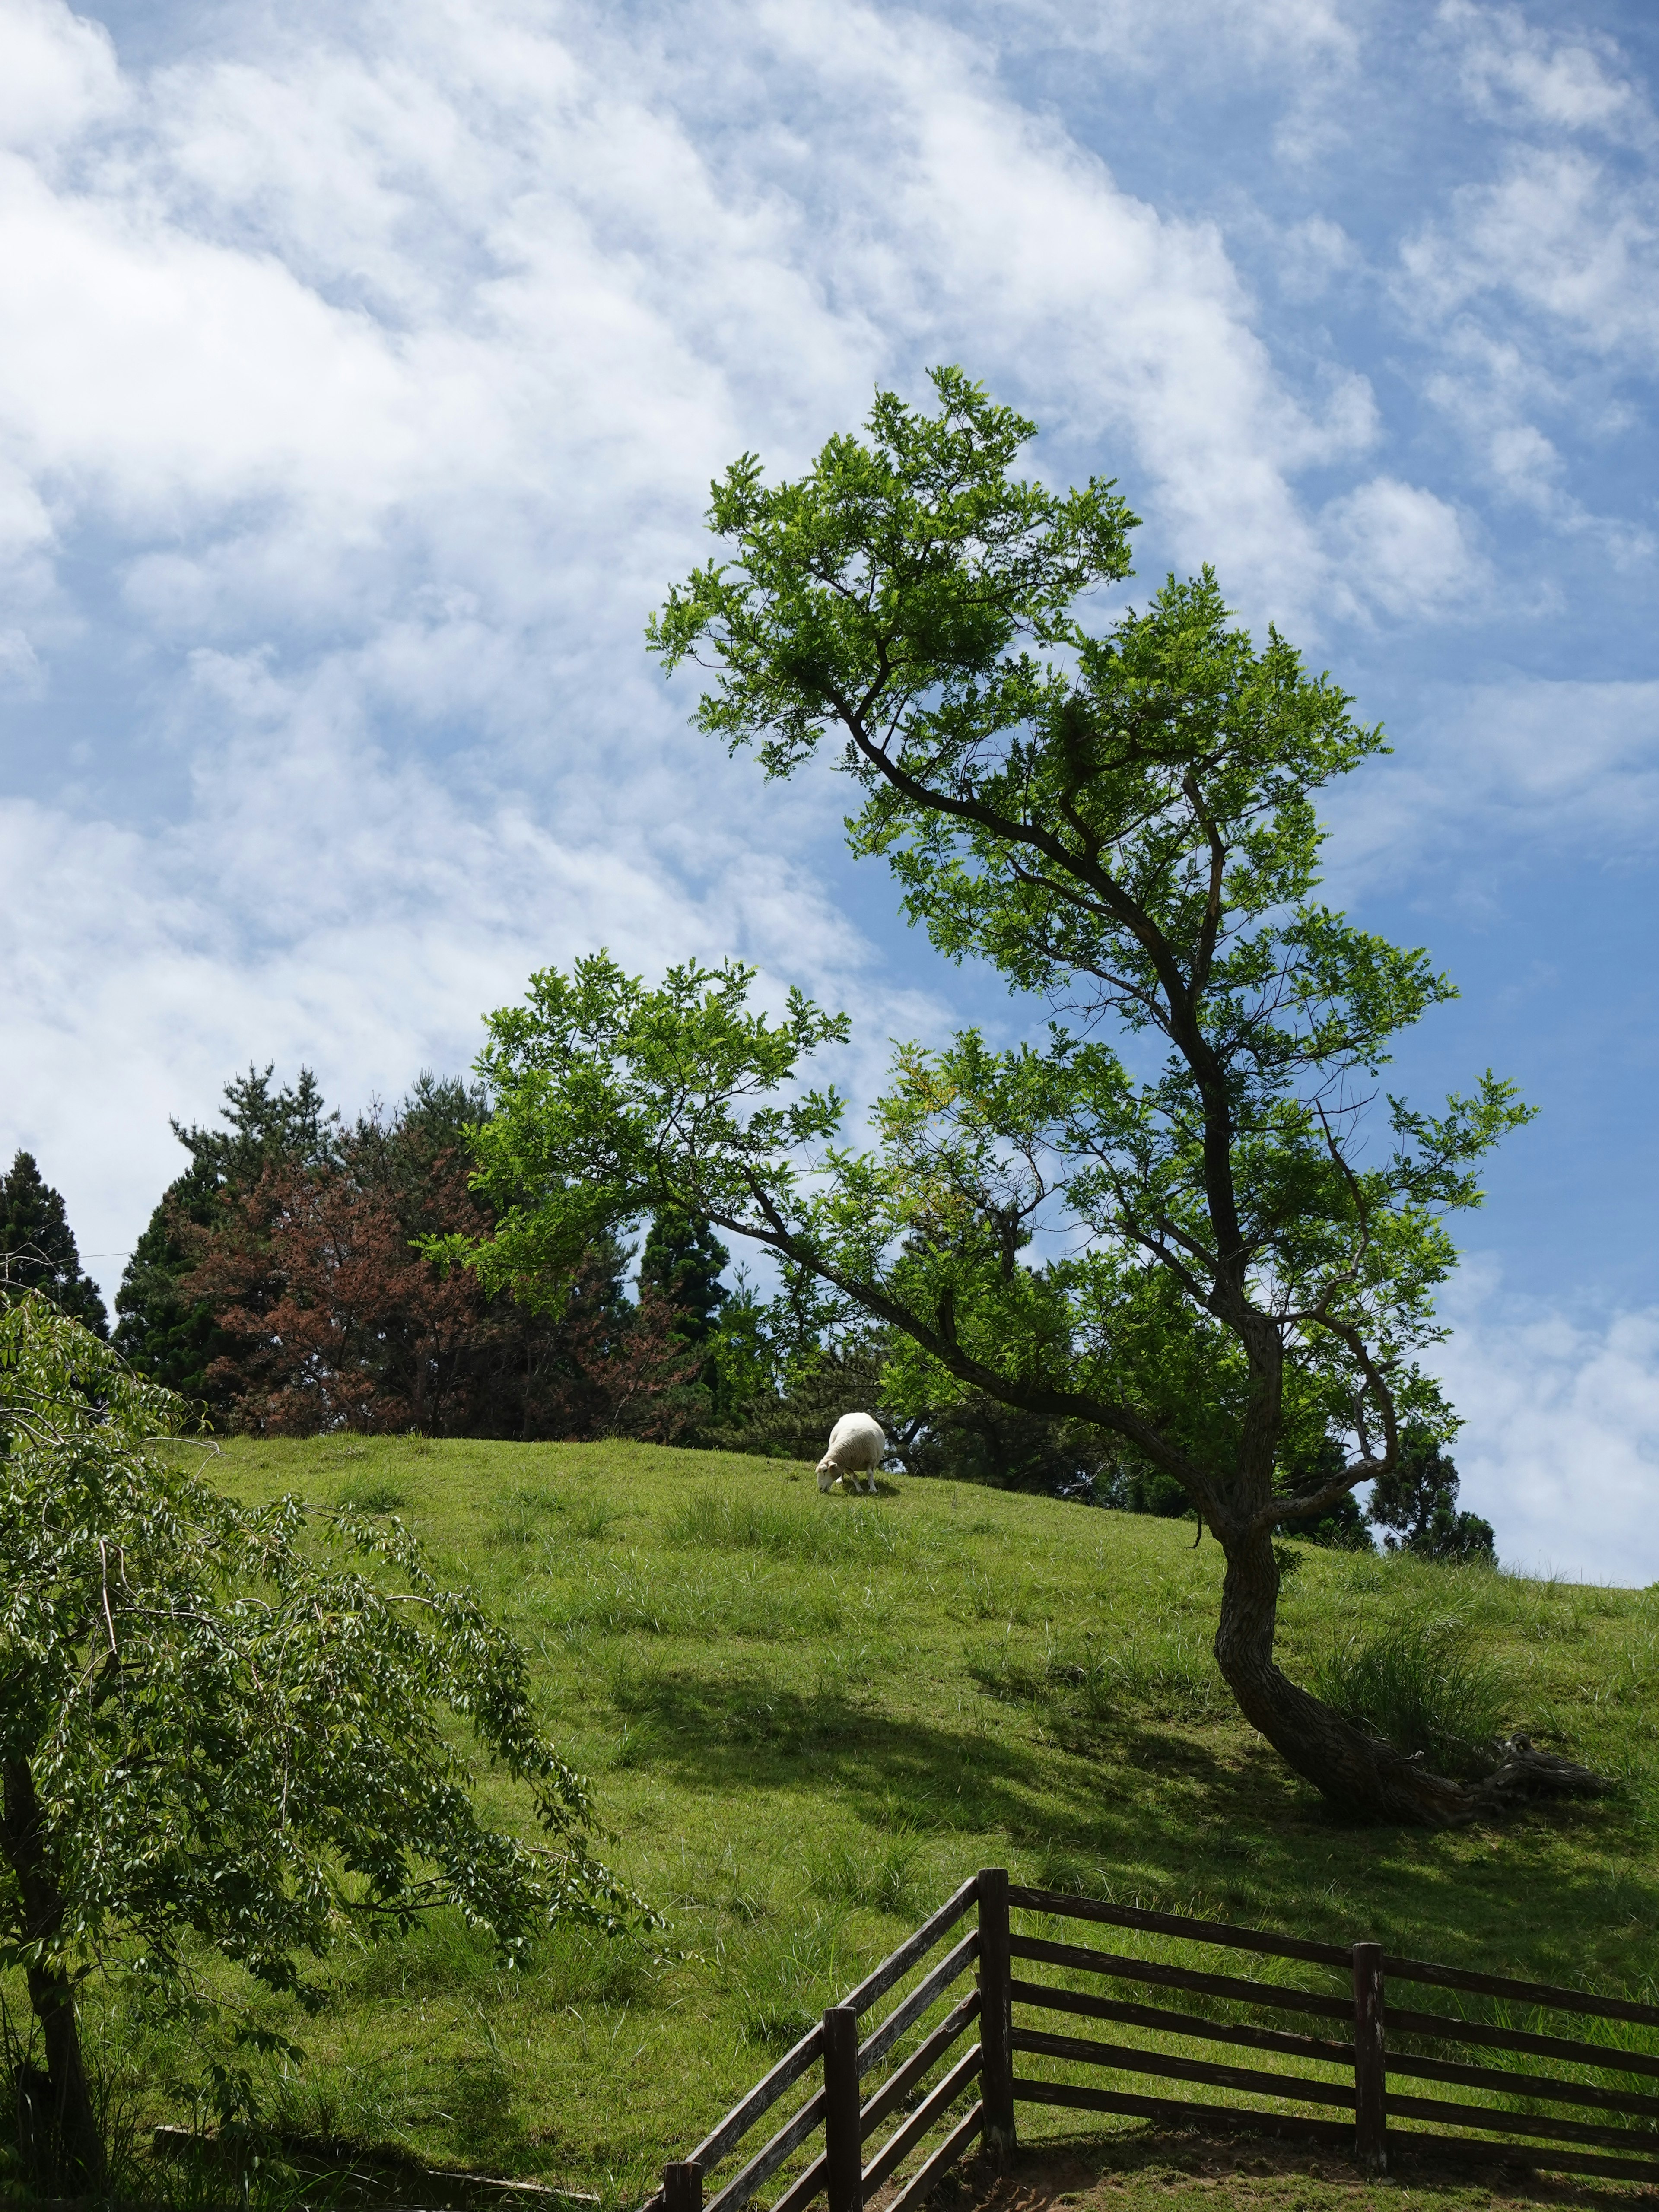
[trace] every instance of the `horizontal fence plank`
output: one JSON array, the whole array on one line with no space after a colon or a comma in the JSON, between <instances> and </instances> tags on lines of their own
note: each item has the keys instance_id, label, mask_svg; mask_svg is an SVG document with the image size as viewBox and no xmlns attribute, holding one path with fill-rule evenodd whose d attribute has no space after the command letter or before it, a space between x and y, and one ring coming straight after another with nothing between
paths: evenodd
<instances>
[{"instance_id":1,"label":"horizontal fence plank","mask_svg":"<svg viewBox=\"0 0 1659 2212\"><path fill-rule=\"evenodd\" d=\"M803 2142L823 2124L826 2102L823 2090L820 2088L704 2207L704 2212L736 2212Z\"/></svg>"},{"instance_id":2,"label":"horizontal fence plank","mask_svg":"<svg viewBox=\"0 0 1659 2212\"><path fill-rule=\"evenodd\" d=\"M977 1900L977 1875L969 1878L939 1909L841 2002L859 2014L866 2010L898 1982L933 1947Z\"/></svg>"},{"instance_id":3,"label":"horizontal fence plank","mask_svg":"<svg viewBox=\"0 0 1659 2212\"><path fill-rule=\"evenodd\" d=\"M1243 2108L1097 2089L1092 2086L1040 2081L1017 2077L1013 2085L1015 2102L1121 2113L1231 2134L1265 2134L1323 2143L1352 2151L1356 2133L1352 2124L1315 2119L1306 2116L1250 2111Z\"/></svg>"},{"instance_id":4,"label":"horizontal fence plank","mask_svg":"<svg viewBox=\"0 0 1659 2212\"><path fill-rule=\"evenodd\" d=\"M1620 2092L1513 2069L1490 2068L1412 2054L1399 2054L1385 2053L1385 2068L1388 2076L1455 2083L1613 2112L1626 2112L1651 2118L1659 2118L1659 2097L1632 2092Z\"/></svg>"},{"instance_id":5,"label":"horizontal fence plank","mask_svg":"<svg viewBox=\"0 0 1659 2212\"><path fill-rule=\"evenodd\" d=\"M908 2151L928 2133L940 2116L978 2075L983 2060L977 2045L959 2061L875 2154L864 2171L863 2185L866 2197L895 2171Z\"/></svg>"},{"instance_id":6,"label":"horizontal fence plank","mask_svg":"<svg viewBox=\"0 0 1659 2212\"><path fill-rule=\"evenodd\" d=\"M807 2032L738 2103L732 2107L687 2156L702 2166L704 2175L725 2157L766 2112L822 2055L823 2032L821 2021Z\"/></svg>"},{"instance_id":7,"label":"horizontal fence plank","mask_svg":"<svg viewBox=\"0 0 1659 2212\"><path fill-rule=\"evenodd\" d=\"M1659 2134L1632 2129L1610 2128L1548 2116L1512 2112L1489 2106L1467 2105L1389 2093L1385 2097L1385 2112L1390 2117L1413 2118L1495 2133L1597 2146L1659 2157Z\"/></svg>"},{"instance_id":8,"label":"horizontal fence plank","mask_svg":"<svg viewBox=\"0 0 1659 2212\"><path fill-rule=\"evenodd\" d=\"M1113 1905L1030 1887L1010 1885L1010 1905L1052 1915L1096 1921L1182 1937L1200 1943L1242 1948L1344 1968L1350 1964L1352 1948L1287 1937L1272 1932ZM1598 1996L1584 1990L1491 1975L1385 1954L1382 1965L1386 1977L1474 1991L1541 2006L1659 2027L1659 2006Z\"/></svg>"},{"instance_id":9,"label":"horizontal fence plank","mask_svg":"<svg viewBox=\"0 0 1659 2212\"><path fill-rule=\"evenodd\" d=\"M980 2133L983 2125L983 2105L976 2105L893 2199L886 2212L915 2212Z\"/></svg>"},{"instance_id":10,"label":"horizontal fence plank","mask_svg":"<svg viewBox=\"0 0 1659 2212\"><path fill-rule=\"evenodd\" d=\"M1013 1979L1009 1986L1013 2002L1211 2041L1268 2051L1352 2068L1353 2045L1255 2027L1214 2022L1200 2016Z\"/></svg>"},{"instance_id":11,"label":"horizontal fence plank","mask_svg":"<svg viewBox=\"0 0 1659 2212\"><path fill-rule=\"evenodd\" d=\"M959 1978L979 1954L979 1937L976 1929L956 1946L858 2049L858 2065L860 2076L880 2060L910 2026L920 2018L948 1987Z\"/></svg>"},{"instance_id":12,"label":"horizontal fence plank","mask_svg":"<svg viewBox=\"0 0 1659 2212\"><path fill-rule=\"evenodd\" d=\"M1091 1920L1186 1938L1198 1942L1238 1948L1331 1966L1345 1971L1351 1967L1351 1948L1276 1935L1270 1932L1108 1904L1042 1889L1010 1885L1009 1905L1057 1916Z\"/></svg>"},{"instance_id":13,"label":"horizontal fence plank","mask_svg":"<svg viewBox=\"0 0 1659 2212\"><path fill-rule=\"evenodd\" d=\"M1389 2029L1492 2048L1516 2051L1596 2067L1605 2070L1659 2078L1659 2057L1627 2051L1578 2039L1553 2036L1396 2008L1390 2003L1387 2014Z\"/></svg>"},{"instance_id":14,"label":"horizontal fence plank","mask_svg":"<svg viewBox=\"0 0 1659 2212\"><path fill-rule=\"evenodd\" d=\"M1353 2109L1353 2084L1338 2085L1306 2077L1282 2075L1081 2039L1016 2028L1012 2036L1013 2051L1063 2061L1101 2066L1131 2074L1159 2076L1314 2103L1339 2105Z\"/></svg>"},{"instance_id":15,"label":"horizontal fence plank","mask_svg":"<svg viewBox=\"0 0 1659 2212\"><path fill-rule=\"evenodd\" d=\"M860 2109L860 2141L868 2136L878 2124L901 2104L912 2087L924 2076L979 2014L981 2001L977 1990L957 2007Z\"/></svg>"},{"instance_id":16,"label":"horizontal fence plank","mask_svg":"<svg viewBox=\"0 0 1659 2212\"><path fill-rule=\"evenodd\" d=\"M1651 2182L1659 2178L1659 2170L1652 2163L1554 2148L1545 2144L1503 2144L1424 2130L1394 2129L1389 2134L1390 2153L1410 2152L1488 2168L1519 2164L1543 2171L1601 2175Z\"/></svg>"},{"instance_id":17,"label":"horizontal fence plank","mask_svg":"<svg viewBox=\"0 0 1659 2212\"><path fill-rule=\"evenodd\" d=\"M1352 2021L1352 2001L1240 1978L1210 1974L1043 1939L1014 1936L1009 1947L1013 1958L1068 1967L1113 1978L1212 1995L1259 2007Z\"/></svg>"},{"instance_id":18,"label":"horizontal fence plank","mask_svg":"<svg viewBox=\"0 0 1659 2212\"><path fill-rule=\"evenodd\" d=\"M1586 1991L1495 1976L1385 1954L1382 1963L1385 1977L1497 1996L1542 2008L1570 2011L1659 2027L1659 2007L1623 1999L1600 1996Z\"/></svg>"}]
</instances>

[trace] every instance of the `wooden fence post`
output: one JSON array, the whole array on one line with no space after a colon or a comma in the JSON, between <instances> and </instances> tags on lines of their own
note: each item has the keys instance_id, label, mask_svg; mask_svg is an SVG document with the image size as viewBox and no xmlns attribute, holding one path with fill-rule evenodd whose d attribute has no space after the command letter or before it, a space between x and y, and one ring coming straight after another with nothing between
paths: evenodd
<instances>
[{"instance_id":1,"label":"wooden fence post","mask_svg":"<svg viewBox=\"0 0 1659 2212\"><path fill-rule=\"evenodd\" d=\"M981 2002L981 2093L983 2117L983 2139L987 2150L999 2166L1004 2165L1017 2146L1012 2072L1009 1883L1006 1869L982 1869L978 1875L979 1982Z\"/></svg>"},{"instance_id":2,"label":"wooden fence post","mask_svg":"<svg viewBox=\"0 0 1659 2212\"><path fill-rule=\"evenodd\" d=\"M862 2212L863 2197L860 2081L858 2063L859 2016L850 2005L827 2008L823 2018L825 2110L824 2116L828 2212Z\"/></svg>"},{"instance_id":3,"label":"wooden fence post","mask_svg":"<svg viewBox=\"0 0 1659 2212\"><path fill-rule=\"evenodd\" d=\"M1356 1942L1352 1948L1354 2017L1356 2157L1363 2170L1375 2176L1386 2172L1387 2156L1384 1983L1382 1947L1377 1942Z\"/></svg>"},{"instance_id":4,"label":"wooden fence post","mask_svg":"<svg viewBox=\"0 0 1659 2212\"><path fill-rule=\"evenodd\" d=\"M663 2168L663 2193L664 2212L702 2212L702 2168L697 2160L677 2160L666 2163Z\"/></svg>"}]
</instances>

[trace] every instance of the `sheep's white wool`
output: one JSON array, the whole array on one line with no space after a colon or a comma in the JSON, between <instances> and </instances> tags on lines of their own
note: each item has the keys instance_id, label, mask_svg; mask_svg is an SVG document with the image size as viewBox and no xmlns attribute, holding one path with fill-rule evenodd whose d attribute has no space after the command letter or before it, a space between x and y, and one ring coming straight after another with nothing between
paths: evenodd
<instances>
[{"instance_id":1,"label":"sheep's white wool","mask_svg":"<svg viewBox=\"0 0 1659 2212\"><path fill-rule=\"evenodd\" d=\"M866 1487L872 1493L876 1488L874 1474L886 1451L886 1436L879 1423L865 1413L850 1413L840 1418L832 1430L826 1452L817 1468L819 1489L826 1492L838 1477L844 1477L855 1491L859 1486L858 1477L862 1472L867 1478Z\"/></svg>"}]
</instances>

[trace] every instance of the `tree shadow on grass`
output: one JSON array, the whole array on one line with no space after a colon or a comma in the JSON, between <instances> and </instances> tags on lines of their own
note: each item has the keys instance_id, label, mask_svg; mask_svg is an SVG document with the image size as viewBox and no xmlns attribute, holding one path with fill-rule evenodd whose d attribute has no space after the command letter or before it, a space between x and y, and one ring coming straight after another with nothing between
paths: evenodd
<instances>
[{"instance_id":1,"label":"tree shadow on grass","mask_svg":"<svg viewBox=\"0 0 1659 2212\"><path fill-rule=\"evenodd\" d=\"M884 1712L869 1696L832 1682L802 1689L757 1668L735 1667L708 1674L665 1667L618 1675L611 1686L611 1701L630 1724L622 1764L666 1770L683 1785L713 1792L832 1785L871 1826L884 1826L898 1806L918 1828L1030 1831L1059 1824L1082 1847L1091 1832L1087 1788L1080 1776L1075 1805L1055 1804L1053 1775L1041 1774L1029 1747L980 1731L952 1729Z\"/></svg>"},{"instance_id":2,"label":"tree shadow on grass","mask_svg":"<svg viewBox=\"0 0 1659 2212\"><path fill-rule=\"evenodd\" d=\"M831 1680L803 1686L758 1664L696 1668L663 1667L617 1674L609 1695L629 1726L621 1764L660 1769L686 1787L711 1793L826 1789L872 1829L899 1817L916 1830L1007 1838L1008 1853L1048 1887L1346 1942L1372 1936L1396 1953L1571 1987L1635 1990L1659 1963L1654 1929L1659 1882L1633 1866L1616 1912L1607 1894L1605 1839L1575 1868L1548 1844L1547 1829L1617 1816L1592 1806L1551 1810L1491 1832L1441 1834L1361 1823L1329 1807L1261 1740L1125 1711L1115 1722L1050 1741L882 1711L874 1692Z\"/></svg>"}]
</instances>

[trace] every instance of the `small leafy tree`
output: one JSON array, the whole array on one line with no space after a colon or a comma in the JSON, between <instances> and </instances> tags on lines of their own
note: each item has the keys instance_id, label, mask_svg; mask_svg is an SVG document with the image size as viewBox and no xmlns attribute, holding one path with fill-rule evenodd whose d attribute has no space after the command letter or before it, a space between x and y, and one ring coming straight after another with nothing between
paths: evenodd
<instances>
[{"instance_id":1,"label":"small leafy tree","mask_svg":"<svg viewBox=\"0 0 1659 2212\"><path fill-rule=\"evenodd\" d=\"M64 2179L88 2190L102 2186L106 2162L81 2054L77 1996L88 1973L123 1968L177 1996L186 1983L183 1938L191 1930L270 1986L304 1991L300 1963L343 1936L378 1937L442 1905L457 1907L515 1955L556 1915L614 1929L635 1905L588 1853L586 1788L537 1732L522 1650L486 1619L471 1596L434 1579L407 1532L285 1499L258 1510L234 1504L149 1445L178 1423L180 1401L135 1377L114 1352L36 1294L0 1312L0 1962L22 1968L44 2043L53 2126ZM522 1784L543 1836L534 1844L485 1826L473 1808L471 1766L442 1724L446 1714L463 1720L483 1753Z\"/></svg>"},{"instance_id":2,"label":"small leafy tree","mask_svg":"<svg viewBox=\"0 0 1659 2212\"><path fill-rule=\"evenodd\" d=\"M496 1235L471 1255L487 1281L559 1267L602 1225L671 1205L768 1247L893 1332L889 1390L919 1407L975 1391L1025 1413L1090 1425L1178 1484L1226 1553L1215 1656L1243 1712L1297 1771L1334 1799L1390 1817L1455 1821L1489 1800L1346 1721L1276 1664L1277 1531L1314 1521L1397 1464L1403 1417L1443 1437L1455 1425L1417 1357L1438 1334L1433 1293L1456 1259L1443 1216L1479 1203L1476 1163L1528 1110L1490 1073L1436 1115L1389 1100L1381 1143L1366 1147L1366 1109L1394 1036L1453 993L1425 957L1360 930L1317 899L1317 793L1383 745L1275 630L1261 648L1231 623L1212 574L1165 583L1144 610L1085 623L1086 595L1127 575L1131 514L1106 483L1059 494L1013 471L1034 426L945 368L933 414L879 393L864 439L833 437L801 480L769 487L750 455L714 484L709 522L725 552L673 591L647 635L668 670L695 658L713 674L696 714L702 730L787 779L834 732L861 801L849 842L894 871L909 916L950 959L981 958L1051 1012L1047 1028L1010 1051L968 1030L939 1050L900 1046L868 1152L846 1149L834 1091L802 1088L803 1063L848 1028L795 994L779 1020L750 1008L750 970L684 965L650 988L602 955L535 976L526 1004L495 1014L480 1066L498 1107L478 1140L483 1182L503 1207ZM1284 1479L1331 1434L1347 1440L1341 1464L1305 1485ZM1517 1749L1500 1784L1564 1778Z\"/></svg>"}]
</instances>

